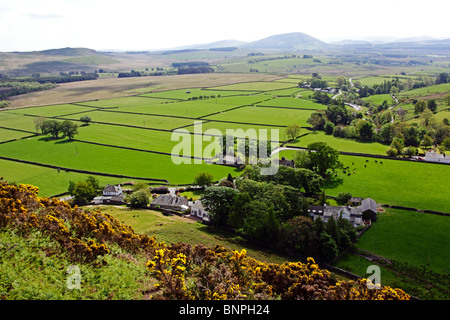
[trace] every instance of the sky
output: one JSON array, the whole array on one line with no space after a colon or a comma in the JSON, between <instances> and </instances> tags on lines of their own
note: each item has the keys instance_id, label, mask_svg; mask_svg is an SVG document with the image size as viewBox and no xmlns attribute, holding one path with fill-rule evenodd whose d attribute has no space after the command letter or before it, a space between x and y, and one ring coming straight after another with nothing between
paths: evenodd
<instances>
[{"instance_id":1,"label":"sky","mask_svg":"<svg viewBox=\"0 0 450 320\"><path fill-rule=\"evenodd\" d=\"M110 0L0 0L0 51L29 51L68 47L84 47L99 50L153 50L232 39L243 41L254 41L273 35L294 32L303 32L326 42L348 39L360 40L375 37L406 37L429 36L435 38L450 38L450 27L448 23L449 0L374 0L370 1L354 0L228 0L224 1L204 0L128 0L124 1Z\"/></svg>"}]
</instances>

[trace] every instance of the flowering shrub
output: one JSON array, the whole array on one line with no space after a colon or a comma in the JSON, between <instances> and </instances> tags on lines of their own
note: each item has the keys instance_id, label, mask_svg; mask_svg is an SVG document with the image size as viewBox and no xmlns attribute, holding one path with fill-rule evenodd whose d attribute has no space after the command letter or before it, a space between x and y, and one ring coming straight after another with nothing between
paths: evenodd
<instances>
[{"instance_id":1,"label":"flowering shrub","mask_svg":"<svg viewBox=\"0 0 450 320\"><path fill-rule=\"evenodd\" d=\"M154 236L136 234L132 227L122 224L112 216L98 211L84 211L76 206L72 208L66 202L53 198L37 197L38 188L28 185L12 185L0 180L0 228L12 228L25 237L35 230L39 230L47 234L59 243L62 251L66 253L72 261L90 263L109 252L108 244L116 244L130 253L140 253L149 258L146 266L149 274L157 280L155 298L172 299L298 299L306 300L317 299L339 300L343 299L380 300L406 300L410 298L403 290L386 287L376 290L368 290L365 278L357 281L337 281L330 272L319 268L313 258L308 258L306 263L298 262L288 262L277 264L261 262L247 256L246 250L232 251L218 245L212 248L201 245L193 245L186 243L180 243L169 246L163 242L158 242Z\"/></svg>"}]
</instances>

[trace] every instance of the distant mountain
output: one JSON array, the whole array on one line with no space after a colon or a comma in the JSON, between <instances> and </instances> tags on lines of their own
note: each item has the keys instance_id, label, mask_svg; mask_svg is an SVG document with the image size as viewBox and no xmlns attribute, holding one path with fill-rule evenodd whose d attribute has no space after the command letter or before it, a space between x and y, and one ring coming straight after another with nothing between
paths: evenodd
<instances>
[{"instance_id":1,"label":"distant mountain","mask_svg":"<svg viewBox=\"0 0 450 320\"><path fill-rule=\"evenodd\" d=\"M418 37L413 37L403 38L395 40L395 42L417 42L428 41L433 40L433 38L428 36L416 36Z\"/></svg>"},{"instance_id":2,"label":"distant mountain","mask_svg":"<svg viewBox=\"0 0 450 320\"><path fill-rule=\"evenodd\" d=\"M260 40L248 43L242 46L243 48L254 49L276 50L285 51L312 50L318 50L325 49L328 45L324 42L318 39L308 35L300 32L294 33L289 33L271 36Z\"/></svg>"},{"instance_id":3,"label":"distant mountain","mask_svg":"<svg viewBox=\"0 0 450 320\"><path fill-rule=\"evenodd\" d=\"M206 49L219 48L238 47L245 45L247 42L240 41L236 40L221 40L223 41L218 41L210 43L192 46L192 49Z\"/></svg>"},{"instance_id":4,"label":"distant mountain","mask_svg":"<svg viewBox=\"0 0 450 320\"><path fill-rule=\"evenodd\" d=\"M334 42L329 43L330 45L345 46L372 46L372 43L368 41L364 40L356 40L344 39L346 40L342 40Z\"/></svg>"},{"instance_id":5,"label":"distant mountain","mask_svg":"<svg viewBox=\"0 0 450 320\"><path fill-rule=\"evenodd\" d=\"M25 53L30 54L36 54L52 56L70 56L68 57L75 56L90 56L94 55L99 54L96 50L85 48L75 48L65 47L67 48L53 49L38 51L25 52Z\"/></svg>"}]
</instances>

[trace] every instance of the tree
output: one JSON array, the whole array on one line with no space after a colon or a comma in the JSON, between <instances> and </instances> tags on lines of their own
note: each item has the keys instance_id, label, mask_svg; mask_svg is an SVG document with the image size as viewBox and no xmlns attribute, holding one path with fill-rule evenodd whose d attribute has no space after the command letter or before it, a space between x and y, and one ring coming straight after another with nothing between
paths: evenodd
<instances>
[{"instance_id":1,"label":"tree","mask_svg":"<svg viewBox=\"0 0 450 320\"><path fill-rule=\"evenodd\" d=\"M444 103L448 106L450 106L450 94L447 94L443 99Z\"/></svg>"},{"instance_id":2,"label":"tree","mask_svg":"<svg viewBox=\"0 0 450 320\"><path fill-rule=\"evenodd\" d=\"M237 193L236 189L220 186L213 186L206 188L202 197L202 203L205 208L209 211L210 219L213 224L223 226L227 226L229 214L234 203L234 198Z\"/></svg>"},{"instance_id":3,"label":"tree","mask_svg":"<svg viewBox=\"0 0 450 320\"><path fill-rule=\"evenodd\" d=\"M390 143L392 140L392 124L390 123L385 123L381 128L379 132L379 138L382 142L386 143Z\"/></svg>"},{"instance_id":4,"label":"tree","mask_svg":"<svg viewBox=\"0 0 450 320\"><path fill-rule=\"evenodd\" d=\"M434 115L432 111L428 109L427 109L421 114L420 118L423 126L427 127L433 123L434 121Z\"/></svg>"},{"instance_id":5,"label":"tree","mask_svg":"<svg viewBox=\"0 0 450 320\"><path fill-rule=\"evenodd\" d=\"M352 197L351 193L347 193L349 192L345 193L339 193L337 197L336 196L336 200L339 205L343 205L347 204L351 197Z\"/></svg>"},{"instance_id":6,"label":"tree","mask_svg":"<svg viewBox=\"0 0 450 320\"><path fill-rule=\"evenodd\" d=\"M90 175L86 178L86 182L91 184L94 189L96 192L100 192L101 190L100 183L99 179L91 175Z\"/></svg>"},{"instance_id":7,"label":"tree","mask_svg":"<svg viewBox=\"0 0 450 320\"><path fill-rule=\"evenodd\" d=\"M201 172L196 175L193 183L196 185L201 186L208 186L212 184L214 178L213 174L212 174L208 172Z\"/></svg>"},{"instance_id":8,"label":"tree","mask_svg":"<svg viewBox=\"0 0 450 320\"><path fill-rule=\"evenodd\" d=\"M414 126L410 126L404 133L404 142L406 146L413 146L415 147L419 146L420 140L418 134L419 136L419 130Z\"/></svg>"},{"instance_id":9,"label":"tree","mask_svg":"<svg viewBox=\"0 0 450 320\"><path fill-rule=\"evenodd\" d=\"M326 232L322 232L319 237L320 253L320 257L323 261L330 262L334 260L338 255L338 249L336 243L332 237Z\"/></svg>"},{"instance_id":10,"label":"tree","mask_svg":"<svg viewBox=\"0 0 450 320\"><path fill-rule=\"evenodd\" d=\"M253 200L249 206L249 210L246 216L245 223L242 229L245 234L254 239L264 242L272 242L278 238L279 226L279 222L276 217L273 207L264 202Z\"/></svg>"},{"instance_id":11,"label":"tree","mask_svg":"<svg viewBox=\"0 0 450 320\"><path fill-rule=\"evenodd\" d=\"M96 191L93 187L89 182L87 182L79 181L75 186L73 191L74 201L77 204L84 204L96 196Z\"/></svg>"},{"instance_id":12,"label":"tree","mask_svg":"<svg viewBox=\"0 0 450 320\"><path fill-rule=\"evenodd\" d=\"M147 207L149 203L149 195L147 190L143 189L140 189L136 191L130 196L129 202L130 200L130 206L133 208L143 207Z\"/></svg>"},{"instance_id":13,"label":"tree","mask_svg":"<svg viewBox=\"0 0 450 320\"><path fill-rule=\"evenodd\" d=\"M398 152L396 148L390 147L389 147L386 152L387 155L392 157L396 157L398 154Z\"/></svg>"},{"instance_id":14,"label":"tree","mask_svg":"<svg viewBox=\"0 0 450 320\"><path fill-rule=\"evenodd\" d=\"M342 167L342 163L339 160L339 152L323 142L316 142L308 145L307 148L308 156L311 162L312 169L317 173L323 177L325 177L328 170L334 170Z\"/></svg>"},{"instance_id":15,"label":"tree","mask_svg":"<svg viewBox=\"0 0 450 320\"><path fill-rule=\"evenodd\" d=\"M326 121L323 114L319 112L313 112L307 122L313 126L313 130L321 130L323 129L326 122Z\"/></svg>"},{"instance_id":16,"label":"tree","mask_svg":"<svg viewBox=\"0 0 450 320\"><path fill-rule=\"evenodd\" d=\"M293 140L294 139L299 135L301 128L298 124L295 123L293 124L288 125L285 131L288 136L289 137Z\"/></svg>"},{"instance_id":17,"label":"tree","mask_svg":"<svg viewBox=\"0 0 450 320\"><path fill-rule=\"evenodd\" d=\"M323 186L325 182L322 177L311 170L304 168L298 168L294 170L296 185L292 186L299 188L303 187L307 195L309 195L320 192L320 191Z\"/></svg>"},{"instance_id":18,"label":"tree","mask_svg":"<svg viewBox=\"0 0 450 320\"><path fill-rule=\"evenodd\" d=\"M60 130L63 135L63 138L68 137L70 141L77 133L78 135L78 125L73 123L72 121L66 120L60 124Z\"/></svg>"},{"instance_id":19,"label":"tree","mask_svg":"<svg viewBox=\"0 0 450 320\"><path fill-rule=\"evenodd\" d=\"M435 84L439 84L446 83L450 82L450 75L447 73L443 72L438 74L436 79Z\"/></svg>"},{"instance_id":20,"label":"tree","mask_svg":"<svg viewBox=\"0 0 450 320\"><path fill-rule=\"evenodd\" d=\"M90 125L88 124L92 121L91 117L90 117L86 115L84 117L83 115L80 119L80 121L84 123L84 125Z\"/></svg>"},{"instance_id":21,"label":"tree","mask_svg":"<svg viewBox=\"0 0 450 320\"><path fill-rule=\"evenodd\" d=\"M425 135L423 139L420 144L422 144L420 145L426 148L431 147L433 143L433 139L428 135Z\"/></svg>"},{"instance_id":22,"label":"tree","mask_svg":"<svg viewBox=\"0 0 450 320\"><path fill-rule=\"evenodd\" d=\"M327 121L324 127L325 134L330 135L332 135L334 131L335 126L331 121Z\"/></svg>"},{"instance_id":23,"label":"tree","mask_svg":"<svg viewBox=\"0 0 450 320\"><path fill-rule=\"evenodd\" d=\"M34 122L36 130L37 131L39 131L40 130L42 134L43 132L43 131L42 127L44 123L46 120L46 118L41 116L42 117L36 117L34 118Z\"/></svg>"},{"instance_id":24,"label":"tree","mask_svg":"<svg viewBox=\"0 0 450 320\"><path fill-rule=\"evenodd\" d=\"M228 225L236 229L239 229L243 227L245 219L247 214L250 210L250 204L252 200L247 192L241 192L236 194L234 198L234 202L231 208L228 218Z\"/></svg>"},{"instance_id":25,"label":"tree","mask_svg":"<svg viewBox=\"0 0 450 320\"><path fill-rule=\"evenodd\" d=\"M360 139L364 141L371 141L373 136L373 124L367 121L363 120L359 120L357 124L357 129L359 133Z\"/></svg>"},{"instance_id":26,"label":"tree","mask_svg":"<svg viewBox=\"0 0 450 320\"><path fill-rule=\"evenodd\" d=\"M307 256L318 256L319 250L319 244L316 232L313 226L313 222L310 218L302 216L298 216L291 219L284 223L282 229L280 238L280 245L294 252L298 252Z\"/></svg>"},{"instance_id":27,"label":"tree","mask_svg":"<svg viewBox=\"0 0 450 320\"><path fill-rule=\"evenodd\" d=\"M416 115L422 113L425 109L427 105L425 102L426 101L417 101L414 105L414 111Z\"/></svg>"},{"instance_id":28,"label":"tree","mask_svg":"<svg viewBox=\"0 0 450 320\"><path fill-rule=\"evenodd\" d=\"M312 167L311 160L308 155L308 152L306 151L298 151L294 153L293 158L294 164L296 168L302 168L311 169Z\"/></svg>"},{"instance_id":29,"label":"tree","mask_svg":"<svg viewBox=\"0 0 450 320\"><path fill-rule=\"evenodd\" d=\"M341 124L345 125L349 123L350 118L347 110L344 104L339 104L337 105L328 105L327 109L325 113L328 120L332 122L336 125Z\"/></svg>"},{"instance_id":30,"label":"tree","mask_svg":"<svg viewBox=\"0 0 450 320\"><path fill-rule=\"evenodd\" d=\"M42 133L47 135L49 134L53 136L53 138L58 138L59 134L61 130L61 125L58 121L54 120L46 120L42 123L41 127Z\"/></svg>"},{"instance_id":31,"label":"tree","mask_svg":"<svg viewBox=\"0 0 450 320\"><path fill-rule=\"evenodd\" d=\"M404 146L404 144L403 140L398 138L394 138L392 142L390 147L396 150L397 152L397 154L401 154L403 150Z\"/></svg>"},{"instance_id":32,"label":"tree","mask_svg":"<svg viewBox=\"0 0 450 320\"><path fill-rule=\"evenodd\" d=\"M436 100L434 99L430 99L429 101L428 99L427 105L428 109L434 113L438 112L437 111L437 107Z\"/></svg>"}]
</instances>

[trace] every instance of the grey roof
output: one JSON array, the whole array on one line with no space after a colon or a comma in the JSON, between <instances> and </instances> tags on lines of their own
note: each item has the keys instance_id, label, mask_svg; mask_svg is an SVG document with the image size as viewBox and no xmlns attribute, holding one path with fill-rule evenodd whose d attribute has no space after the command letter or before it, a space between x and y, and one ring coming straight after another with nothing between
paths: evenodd
<instances>
[{"instance_id":1,"label":"grey roof","mask_svg":"<svg viewBox=\"0 0 450 320\"><path fill-rule=\"evenodd\" d=\"M114 185L108 185L107 187L103 189L103 192L113 192L117 193L119 189L118 190L118 186Z\"/></svg>"},{"instance_id":2,"label":"grey roof","mask_svg":"<svg viewBox=\"0 0 450 320\"><path fill-rule=\"evenodd\" d=\"M196 202L195 200L191 206L192 207L206 211L206 210L203 205L201 201L202 200L196 200Z\"/></svg>"},{"instance_id":3,"label":"grey roof","mask_svg":"<svg viewBox=\"0 0 450 320\"><path fill-rule=\"evenodd\" d=\"M369 210L376 213L377 211L376 203L373 199L369 198L365 198L361 203L362 204L358 207L360 208L362 212L368 211Z\"/></svg>"},{"instance_id":4,"label":"grey roof","mask_svg":"<svg viewBox=\"0 0 450 320\"><path fill-rule=\"evenodd\" d=\"M161 195L152 201L152 204L157 205L177 206L181 206L183 205L188 206L188 201L186 198L182 197L175 196L169 195Z\"/></svg>"}]
</instances>

